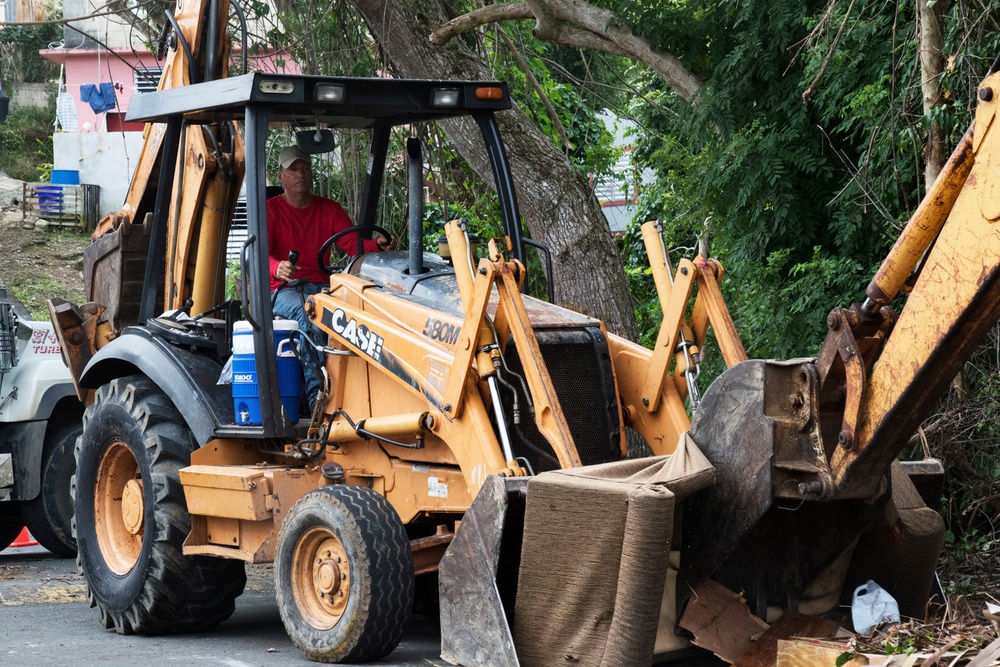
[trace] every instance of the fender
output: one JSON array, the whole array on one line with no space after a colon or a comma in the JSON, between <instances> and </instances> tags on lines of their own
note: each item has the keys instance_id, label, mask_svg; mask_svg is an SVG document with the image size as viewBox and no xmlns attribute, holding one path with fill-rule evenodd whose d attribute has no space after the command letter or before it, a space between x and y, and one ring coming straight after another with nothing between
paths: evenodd
<instances>
[{"instance_id":1,"label":"fender","mask_svg":"<svg viewBox=\"0 0 1000 667\"><path fill-rule=\"evenodd\" d=\"M30 501L39 495L41 485L41 463L46 421L29 421L0 424L0 454L10 454L13 473L13 486L10 500Z\"/></svg>"},{"instance_id":2,"label":"fender","mask_svg":"<svg viewBox=\"0 0 1000 667\"><path fill-rule=\"evenodd\" d=\"M78 406L80 405L78 401L75 389L71 383L52 386L46 389L41 398L38 405L36 415L36 419L46 420L52 418L57 404L64 399L69 399ZM78 410L82 415L82 406Z\"/></svg>"},{"instance_id":3,"label":"fender","mask_svg":"<svg viewBox=\"0 0 1000 667\"><path fill-rule=\"evenodd\" d=\"M79 382L81 387L96 388L114 379L140 373L150 378L170 399L181 413L199 444L204 445L211 439L222 424L231 424L234 419L230 385L217 385L223 364L206 355L195 353L186 348L172 344L154 335L143 327L126 327L120 336L101 348L86 366Z\"/></svg>"}]
</instances>

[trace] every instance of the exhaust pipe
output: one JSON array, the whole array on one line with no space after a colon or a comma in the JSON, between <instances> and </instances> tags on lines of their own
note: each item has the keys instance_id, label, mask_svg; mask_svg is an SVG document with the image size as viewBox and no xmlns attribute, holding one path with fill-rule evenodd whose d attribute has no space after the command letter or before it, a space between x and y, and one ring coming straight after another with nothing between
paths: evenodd
<instances>
[{"instance_id":1,"label":"exhaust pipe","mask_svg":"<svg viewBox=\"0 0 1000 667\"><path fill-rule=\"evenodd\" d=\"M424 213L422 151L420 139L411 136L407 141L408 207L409 213L408 222L409 244L409 272L411 276L419 275L424 272L423 261L423 211Z\"/></svg>"}]
</instances>

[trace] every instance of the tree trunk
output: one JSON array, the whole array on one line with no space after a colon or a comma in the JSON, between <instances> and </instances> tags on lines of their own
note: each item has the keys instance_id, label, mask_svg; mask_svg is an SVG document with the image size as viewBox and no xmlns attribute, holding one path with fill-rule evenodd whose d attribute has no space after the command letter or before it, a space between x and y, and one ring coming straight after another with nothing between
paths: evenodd
<instances>
[{"instance_id":1,"label":"tree trunk","mask_svg":"<svg viewBox=\"0 0 1000 667\"><path fill-rule=\"evenodd\" d=\"M944 63L941 51L942 41L942 20L945 2L940 0L932 4L927 0L917 0L920 36L919 41L919 55L921 70L921 84L924 115L929 114L935 106L941 103L942 97L941 79L944 69ZM929 190L943 166L948 156L943 129L936 123L929 123L923 152L925 167L925 188Z\"/></svg>"},{"instance_id":2,"label":"tree trunk","mask_svg":"<svg viewBox=\"0 0 1000 667\"><path fill-rule=\"evenodd\" d=\"M522 215L532 238L548 246L553 253L555 301L603 321L608 330L636 340L638 331L622 263L603 214L586 179L572 169L567 158L516 105L512 110L497 114L509 157ZM440 48L428 42L431 32L449 19L442 0L351 0L399 74L409 78L480 79L495 78L481 58L459 38ZM471 121L442 123L451 142L486 183L493 183L478 127Z\"/></svg>"}]
</instances>

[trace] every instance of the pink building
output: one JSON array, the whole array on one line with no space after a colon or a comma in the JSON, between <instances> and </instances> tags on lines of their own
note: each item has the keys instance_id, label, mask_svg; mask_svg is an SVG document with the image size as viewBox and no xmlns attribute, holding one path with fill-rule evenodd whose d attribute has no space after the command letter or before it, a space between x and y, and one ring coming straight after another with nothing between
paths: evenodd
<instances>
[{"instance_id":1,"label":"pink building","mask_svg":"<svg viewBox=\"0 0 1000 667\"><path fill-rule=\"evenodd\" d=\"M105 131L111 132L130 131L142 131L143 123L128 123L124 120L131 97L135 94L155 90L158 84L162 63L157 61L151 52L144 50L120 49L110 50L100 48L96 49L49 49L40 51L41 56L65 67L63 76L65 91L74 100L78 132ZM117 106L98 117L87 102L80 100L80 87L87 84L97 85L103 82L111 82L115 90Z\"/></svg>"},{"instance_id":2,"label":"pink building","mask_svg":"<svg viewBox=\"0 0 1000 667\"><path fill-rule=\"evenodd\" d=\"M157 61L152 53L144 49L109 49L101 48L67 49L45 49L39 52L43 57L64 67L63 81L65 92L74 100L77 122L77 131L85 132L98 131L116 132L143 131L143 124L126 122L125 117L132 95L156 90L165 60ZM81 99L81 87L88 84L97 85L103 82L110 82L115 90L116 108L107 111L106 115L94 112L90 105ZM248 58L248 70L281 71L288 73L300 73L297 65L285 54L271 54L260 57ZM238 48L234 53L234 59L239 58ZM277 62L283 63L278 69Z\"/></svg>"},{"instance_id":3,"label":"pink building","mask_svg":"<svg viewBox=\"0 0 1000 667\"><path fill-rule=\"evenodd\" d=\"M119 209L127 192L141 149L144 124L125 120L131 98L135 95L156 91L165 60L157 61L152 53L142 48L106 48L90 42L80 45L39 51L44 57L63 66L62 87L57 103L58 132L53 135L54 169L79 172L80 183L100 186L100 209L102 214ZM81 89L87 85L99 86L110 82L114 94L114 106L103 112L96 112L87 101L81 100ZM248 59L247 70L275 71L278 62L283 63L282 71L299 72L290 59L271 55ZM230 62L238 62L238 54Z\"/></svg>"}]
</instances>

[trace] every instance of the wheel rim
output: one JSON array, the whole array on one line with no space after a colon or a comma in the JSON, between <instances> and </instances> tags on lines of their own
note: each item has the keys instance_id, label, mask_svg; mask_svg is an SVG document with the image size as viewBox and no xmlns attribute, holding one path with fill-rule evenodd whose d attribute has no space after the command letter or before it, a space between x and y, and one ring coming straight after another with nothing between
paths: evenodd
<instances>
[{"instance_id":1,"label":"wheel rim","mask_svg":"<svg viewBox=\"0 0 1000 667\"><path fill-rule=\"evenodd\" d=\"M100 552L109 568L118 575L127 574L137 563L141 552L144 530L144 509L141 479L136 461L127 445L119 440L108 445L98 467L95 488L95 530Z\"/></svg>"},{"instance_id":2,"label":"wheel rim","mask_svg":"<svg viewBox=\"0 0 1000 667\"><path fill-rule=\"evenodd\" d=\"M333 628L341 619L350 598L350 568L346 552L340 540L328 528L317 526L307 530L297 542L293 555L291 573L291 588L297 606L304 620L316 629L325 630Z\"/></svg>"}]
</instances>

